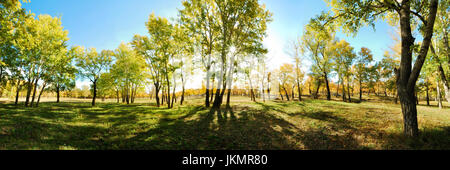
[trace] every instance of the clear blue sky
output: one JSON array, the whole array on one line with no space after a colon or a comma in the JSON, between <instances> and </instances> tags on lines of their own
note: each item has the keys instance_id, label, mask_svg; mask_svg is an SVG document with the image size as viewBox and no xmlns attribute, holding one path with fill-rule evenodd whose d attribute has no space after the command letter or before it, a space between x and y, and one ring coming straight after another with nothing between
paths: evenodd
<instances>
[{"instance_id":1,"label":"clear blue sky","mask_svg":"<svg viewBox=\"0 0 450 170\"><path fill-rule=\"evenodd\" d=\"M87 47L94 47L99 50L106 49L116 49L121 42L129 42L134 34L147 34L145 23L150 15L153 11L157 15L172 18L177 16L177 9L181 8L181 0L31 0L31 2L23 5L23 7L37 14L49 14L53 16L61 16L63 25L69 32L69 45L79 45ZM318 15L321 11L329 9L324 1L320 0L261 0L273 14L274 21L268 26L268 36L264 43L269 50L268 57L272 58L271 62L272 64L271 68L275 68L285 62L291 62L290 58L285 52L289 42L302 34L302 29L312 17ZM376 60L380 60L384 52L392 42L389 33L393 32L392 28L383 22L379 22L376 26L376 32L371 28L364 28L354 37L347 37L340 33L337 34L340 39L345 39L357 50L364 46L372 50Z\"/></svg>"}]
</instances>

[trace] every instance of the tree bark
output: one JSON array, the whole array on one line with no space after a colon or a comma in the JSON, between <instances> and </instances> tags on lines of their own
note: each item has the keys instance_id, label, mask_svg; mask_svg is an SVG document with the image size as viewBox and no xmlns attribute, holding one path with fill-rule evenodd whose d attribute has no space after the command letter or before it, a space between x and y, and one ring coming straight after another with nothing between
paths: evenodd
<instances>
[{"instance_id":1,"label":"tree bark","mask_svg":"<svg viewBox=\"0 0 450 170\"><path fill-rule=\"evenodd\" d=\"M338 76L338 84L337 82L338 85L336 89L336 97L339 97L339 89L341 82L341 76ZM343 92L343 94L344 94L344 93Z\"/></svg>"},{"instance_id":2,"label":"tree bark","mask_svg":"<svg viewBox=\"0 0 450 170\"><path fill-rule=\"evenodd\" d=\"M397 79L397 89L401 104L404 122L404 133L406 136L415 138L419 136L416 103L414 93L416 82L426 58L433 34L433 29L437 11L438 0L431 0L430 5L430 12L426 23L425 24L425 32L420 51L413 68L412 67L412 47L414 44L415 38L412 36L411 21L410 1L403 1L399 12L400 19L401 39L401 59L400 68L395 70Z\"/></svg>"},{"instance_id":3,"label":"tree bark","mask_svg":"<svg viewBox=\"0 0 450 170\"><path fill-rule=\"evenodd\" d=\"M227 95L227 99L226 106L229 107L230 107L231 98L231 94L232 90L230 89L228 89Z\"/></svg>"},{"instance_id":4,"label":"tree bark","mask_svg":"<svg viewBox=\"0 0 450 170\"><path fill-rule=\"evenodd\" d=\"M450 84L443 69L442 64L434 48L433 44L430 44L430 47L431 51L434 55L433 57L437 64L437 70L439 73L441 79L442 79L444 87L445 97L448 103L449 101L450 103Z\"/></svg>"},{"instance_id":5,"label":"tree bark","mask_svg":"<svg viewBox=\"0 0 450 170\"><path fill-rule=\"evenodd\" d=\"M27 93L26 97L25 106L28 107L31 93L32 88L32 84L33 84L30 78L28 78L27 85Z\"/></svg>"},{"instance_id":6,"label":"tree bark","mask_svg":"<svg viewBox=\"0 0 450 170\"><path fill-rule=\"evenodd\" d=\"M16 92L15 105L18 105L19 94L20 92L21 87L22 87L20 83L21 83L20 79L18 79Z\"/></svg>"},{"instance_id":7,"label":"tree bark","mask_svg":"<svg viewBox=\"0 0 450 170\"><path fill-rule=\"evenodd\" d=\"M33 93L31 101L30 107L34 107L33 106L35 100L36 92L38 84L37 85L39 78L36 78L34 84Z\"/></svg>"},{"instance_id":8,"label":"tree bark","mask_svg":"<svg viewBox=\"0 0 450 170\"><path fill-rule=\"evenodd\" d=\"M362 77L361 75L359 82L359 99L362 103L362 96L363 92L362 87Z\"/></svg>"},{"instance_id":9,"label":"tree bark","mask_svg":"<svg viewBox=\"0 0 450 170\"><path fill-rule=\"evenodd\" d=\"M279 93L282 100L283 102L284 98L282 94L282 89L281 84L279 84L279 88L277 89L279 89Z\"/></svg>"},{"instance_id":10,"label":"tree bark","mask_svg":"<svg viewBox=\"0 0 450 170\"><path fill-rule=\"evenodd\" d=\"M61 102L60 101L60 89L59 85L56 86L57 98L57 103Z\"/></svg>"},{"instance_id":11,"label":"tree bark","mask_svg":"<svg viewBox=\"0 0 450 170\"><path fill-rule=\"evenodd\" d=\"M300 84L297 80L298 93L299 95L299 101L302 101L302 94Z\"/></svg>"},{"instance_id":12,"label":"tree bark","mask_svg":"<svg viewBox=\"0 0 450 170\"><path fill-rule=\"evenodd\" d=\"M430 106L429 93L429 86L428 81L427 79L425 83L426 89L426 96L427 106Z\"/></svg>"},{"instance_id":13,"label":"tree bark","mask_svg":"<svg viewBox=\"0 0 450 170\"><path fill-rule=\"evenodd\" d=\"M182 90L182 94L180 102L180 105L183 105L185 93L185 87L183 86Z\"/></svg>"},{"instance_id":14,"label":"tree bark","mask_svg":"<svg viewBox=\"0 0 450 170\"><path fill-rule=\"evenodd\" d=\"M327 100L331 100L331 94L329 85L328 76L326 72L324 75L327 91Z\"/></svg>"},{"instance_id":15,"label":"tree bark","mask_svg":"<svg viewBox=\"0 0 450 170\"><path fill-rule=\"evenodd\" d=\"M97 92L97 80L96 80L94 81L93 82L93 93L92 106L95 106L96 102L95 103Z\"/></svg>"},{"instance_id":16,"label":"tree bark","mask_svg":"<svg viewBox=\"0 0 450 170\"><path fill-rule=\"evenodd\" d=\"M116 91L117 103L120 103L119 90L117 89Z\"/></svg>"},{"instance_id":17,"label":"tree bark","mask_svg":"<svg viewBox=\"0 0 450 170\"><path fill-rule=\"evenodd\" d=\"M342 82L342 96L343 102L346 102L346 98L345 85L344 81L345 81L343 78L341 84Z\"/></svg>"},{"instance_id":18,"label":"tree bark","mask_svg":"<svg viewBox=\"0 0 450 170\"><path fill-rule=\"evenodd\" d=\"M160 89L159 83L154 83L155 87L155 98L157 106L158 107L160 107L161 104L160 103L159 93Z\"/></svg>"},{"instance_id":19,"label":"tree bark","mask_svg":"<svg viewBox=\"0 0 450 170\"><path fill-rule=\"evenodd\" d=\"M442 102L441 97L442 99L440 88L440 82L438 78L437 80L437 86L436 91L437 89L437 95L438 105L439 109L442 109Z\"/></svg>"},{"instance_id":20,"label":"tree bark","mask_svg":"<svg viewBox=\"0 0 450 170\"><path fill-rule=\"evenodd\" d=\"M350 103L352 102L350 88L350 79L348 75L347 77L347 86L348 100Z\"/></svg>"},{"instance_id":21,"label":"tree bark","mask_svg":"<svg viewBox=\"0 0 450 170\"><path fill-rule=\"evenodd\" d=\"M318 81L318 85L315 93L314 94L314 99L318 99L319 95L320 85L321 87L322 82L319 78Z\"/></svg>"},{"instance_id":22,"label":"tree bark","mask_svg":"<svg viewBox=\"0 0 450 170\"><path fill-rule=\"evenodd\" d=\"M285 96L286 94L287 101L290 101L289 95L287 90L284 86L283 89L285 92Z\"/></svg>"},{"instance_id":23,"label":"tree bark","mask_svg":"<svg viewBox=\"0 0 450 170\"><path fill-rule=\"evenodd\" d=\"M47 84L46 83L45 81L43 85L43 86L39 94L38 99L36 103L36 107L40 106L39 105L41 96L43 93Z\"/></svg>"}]
</instances>

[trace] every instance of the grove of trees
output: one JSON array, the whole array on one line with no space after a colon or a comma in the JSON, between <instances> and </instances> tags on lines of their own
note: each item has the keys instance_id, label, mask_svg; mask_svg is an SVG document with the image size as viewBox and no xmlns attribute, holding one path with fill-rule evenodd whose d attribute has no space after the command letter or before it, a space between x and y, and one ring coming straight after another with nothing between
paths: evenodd
<instances>
[{"instance_id":1,"label":"grove of trees","mask_svg":"<svg viewBox=\"0 0 450 170\"><path fill-rule=\"evenodd\" d=\"M325 95L326 100L332 100L334 95L344 102L364 102L364 94L382 96L393 99L396 104L399 100L402 109L404 124L404 132L406 136L417 137L419 133L416 104L423 98L429 106L433 96L441 108L443 102L450 102L450 86L449 5L448 0L405 0L401 1L389 0L326 0L331 9L316 16L304 27L302 37L297 37L290 48L291 63L286 63L273 70L269 69L270 64L269 57L275 58L278 56L267 56L268 50L263 44L272 15L259 0L184 0L176 18L169 19L151 13L146 24L148 35L135 35L130 42L123 42L115 49L98 51L92 47L88 48L77 46L68 47L68 31L63 28L60 18L47 15L36 15L23 9L19 0L0 1L0 96L13 96L16 105L19 105L19 98L24 97L26 107L38 107L42 96L55 94L56 102L60 102L60 97L92 98L92 106L96 106L96 100L109 98L121 103L132 104L140 97L155 100L157 107L166 106L170 110L177 102L182 106L189 96L200 96L206 107L218 109L226 102L226 107L231 108L231 96L249 96L252 101L283 100L302 102L302 97L309 96L315 100ZM391 44L383 56L375 56L369 48L363 47L357 50L350 43L336 36L337 31L355 35L362 26L374 26L380 19L399 29L391 36L395 43ZM190 89L185 86L197 76L201 76L203 80L201 89ZM90 81L91 87L76 88L75 83L77 79ZM307 72L304 66L305 59L313 63Z\"/></svg>"}]
</instances>

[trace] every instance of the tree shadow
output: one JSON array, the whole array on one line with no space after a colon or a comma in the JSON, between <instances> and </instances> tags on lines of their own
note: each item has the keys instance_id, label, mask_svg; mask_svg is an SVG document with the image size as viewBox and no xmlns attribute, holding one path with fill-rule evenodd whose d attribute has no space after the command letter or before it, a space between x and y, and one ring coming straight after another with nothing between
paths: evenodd
<instances>
[{"instance_id":1,"label":"tree shadow","mask_svg":"<svg viewBox=\"0 0 450 170\"><path fill-rule=\"evenodd\" d=\"M294 133L290 130L295 127L283 119L276 118L271 115L244 108L232 108L212 109L208 112L198 113L199 118L190 120L180 119L173 121L161 120L157 123L157 127L141 133L136 134L136 136L127 139L115 140L116 144L122 149L134 149L191 150L231 150L248 149L252 150L265 149L290 149L295 148L293 144L286 140L286 136ZM280 127L280 130L273 129L276 126Z\"/></svg>"},{"instance_id":2,"label":"tree shadow","mask_svg":"<svg viewBox=\"0 0 450 170\"><path fill-rule=\"evenodd\" d=\"M256 102L255 103L263 108L262 112L263 110L263 112L274 111L282 113L286 113L285 114L287 113L283 110L277 107L272 105L268 105L264 103ZM280 102L281 103L275 102L279 105L286 106L286 103Z\"/></svg>"},{"instance_id":3,"label":"tree shadow","mask_svg":"<svg viewBox=\"0 0 450 170\"><path fill-rule=\"evenodd\" d=\"M66 103L58 104L43 104L41 108L26 108L0 104L1 117L0 122L0 149L78 149L87 150L110 149L119 150L123 149L152 150L268 150L304 149L313 150L370 149L357 137L367 136L383 144L382 149L450 149L450 126L422 130L419 140L411 140L404 138L402 133L389 133L378 129L378 125L369 121L363 120L364 127L360 127L358 123L353 122L348 118L332 112L320 110L301 110L292 113L284 110L286 106L301 106L316 104L312 101L287 103L283 102L273 104L255 103L260 107L236 106L217 109L210 109L200 106L187 106L171 110L144 105L128 106L117 104L99 104L96 108L86 107L90 104L70 104ZM291 118L321 123L316 125L303 126L291 120ZM143 118L153 120L149 122L142 122ZM335 109L351 109L339 106Z\"/></svg>"},{"instance_id":4,"label":"tree shadow","mask_svg":"<svg viewBox=\"0 0 450 170\"><path fill-rule=\"evenodd\" d=\"M394 133L386 134L389 136L383 140L385 141L384 149L399 149L430 150L448 150L450 147L450 126L443 126L445 127L433 128L426 128L420 130L419 137L415 139L407 137L402 133Z\"/></svg>"},{"instance_id":5,"label":"tree shadow","mask_svg":"<svg viewBox=\"0 0 450 170\"><path fill-rule=\"evenodd\" d=\"M65 149L101 149L104 147L101 136L102 136L108 132L106 128L95 126L84 125L76 126L78 125L61 124L49 123L42 120L37 116L21 116L19 117L16 116L3 119L0 123L1 130L0 135L0 149L46 149L52 150Z\"/></svg>"},{"instance_id":6,"label":"tree shadow","mask_svg":"<svg viewBox=\"0 0 450 170\"><path fill-rule=\"evenodd\" d=\"M439 108L439 106L437 105L429 105L423 104L419 104L416 106L420 106L434 108ZM450 109L450 106L446 106L444 105L443 104L442 109Z\"/></svg>"}]
</instances>

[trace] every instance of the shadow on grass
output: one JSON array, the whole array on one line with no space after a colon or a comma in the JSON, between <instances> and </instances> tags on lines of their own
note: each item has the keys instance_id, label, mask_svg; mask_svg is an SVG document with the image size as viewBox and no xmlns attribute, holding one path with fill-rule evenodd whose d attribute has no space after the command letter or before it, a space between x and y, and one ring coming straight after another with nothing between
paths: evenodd
<instances>
[{"instance_id":1,"label":"shadow on grass","mask_svg":"<svg viewBox=\"0 0 450 170\"><path fill-rule=\"evenodd\" d=\"M420 106L434 108L439 108L439 106L437 105L429 105L423 104L419 104L416 106ZM442 109L450 109L450 106L446 106L444 105L443 104Z\"/></svg>"},{"instance_id":2,"label":"shadow on grass","mask_svg":"<svg viewBox=\"0 0 450 170\"><path fill-rule=\"evenodd\" d=\"M184 149L182 150L199 149L217 150L226 149L292 149L294 146L285 139L286 133L292 133L289 129L293 128L293 125L281 119L279 119L267 114L255 113L255 111L247 108L240 108L239 112L235 112L232 108L216 109L212 109L209 111L198 114L199 118L190 120L182 119L178 119L174 121L169 121L162 119L157 123L157 127L142 133L138 133L135 137L117 141L120 149L165 149L173 150ZM285 132L276 131L272 126L280 126Z\"/></svg>"},{"instance_id":3,"label":"shadow on grass","mask_svg":"<svg viewBox=\"0 0 450 170\"><path fill-rule=\"evenodd\" d=\"M297 149L331 150L350 149L371 149L361 145L361 141L355 138L355 134L365 133L380 142L384 143L383 149L449 149L450 127L423 130L420 139L412 141L404 138L402 134L389 134L375 129L361 130L368 127L358 127L350 121L343 117L331 112L319 110L306 110L302 108L313 105L315 101L307 101L301 102L279 102L274 104L256 103L261 109L244 106L225 107L217 110L205 108L201 106L187 106L176 108L172 110L145 105L100 104L96 107L90 107L88 103L43 103L40 108L27 108L10 105L0 104L0 149L80 149L84 150L101 149L177 150L259 150L263 149L274 150ZM321 126L312 125L304 127L294 123L289 118L303 119L321 122ZM296 106L300 111L292 113L286 112L283 107ZM370 127L378 127L370 124L364 124Z\"/></svg>"},{"instance_id":4,"label":"shadow on grass","mask_svg":"<svg viewBox=\"0 0 450 170\"><path fill-rule=\"evenodd\" d=\"M406 137L403 133L396 133L388 134L389 136L386 141L387 141L385 145L385 149L404 149L427 150L450 150L450 126L441 127L430 129L421 129L418 139L414 139Z\"/></svg>"}]
</instances>

